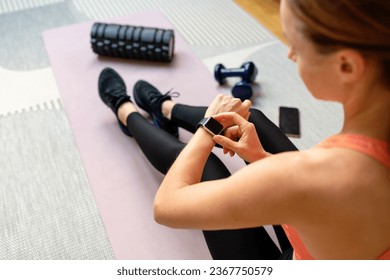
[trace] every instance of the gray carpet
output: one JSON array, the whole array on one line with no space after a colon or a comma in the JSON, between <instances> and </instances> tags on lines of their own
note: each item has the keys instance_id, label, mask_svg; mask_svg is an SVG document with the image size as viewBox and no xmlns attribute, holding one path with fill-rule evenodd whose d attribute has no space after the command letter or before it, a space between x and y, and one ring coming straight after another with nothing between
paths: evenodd
<instances>
[{"instance_id":1,"label":"gray carpet","mask_svg":"<svg viewBox=\"0 0 390 280\"><path fill-rule=\"evenodd\" d=\"M142 11L161 10L180 32L196 53L211 70L215 62L223 62L233 58L239 63L249 58L254 60L260 71L254 105L264 111L272 120L277 121L277 105L294 106L301 108L303 139L294 140L299 148L308 148L321 139L338 130L341 122L340 107L323 103L315 103L297 77L294 65L286 60L286 47L230 0L64 0L1 0L0 5L0 31L2 35L0 51L0 156L0 259L115 259L88 182L66 117L62 109L58 93L41 36L42 31L53 28L90 20L104 20L108 18ZM320 117L323 112L330 113L331 119ZM255 47L261 44L269 46L262 50ZM234 52L242 50L239 54Z\"/></svg>"},{"instance_id":2,"label":"gray carpet","mask_svg":"<svg viewBox=\"0 0 390 280\"><path fill-rule=\"evenodd\" d=\"M86 177L66 119L62 111L57 109L43 109L0 118L0 153L2 157L0 161L1 176L0 181L0 259L112 259L113 255L99 215L96 208Z\"/></svg>"}]
</instances>

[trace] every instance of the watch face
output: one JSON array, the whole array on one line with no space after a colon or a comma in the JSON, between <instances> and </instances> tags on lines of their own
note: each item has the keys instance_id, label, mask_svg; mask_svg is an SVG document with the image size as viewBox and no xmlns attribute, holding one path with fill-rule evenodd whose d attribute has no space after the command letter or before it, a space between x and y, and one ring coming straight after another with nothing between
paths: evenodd
<instances>
[{"instance_id":1,"label":"watch face","mask_svg":"<svg viewBox=\"0 0 390 280\"><path fill-rule=\"evenodd\" d=\"M221 133L223 129L223 125L221 124L213 118L210 117L206 123L205 126L206 127L212 132L215 134L219 134Z\"/></svg>"},{"instance_id":2,"label":"watch face","mask_svg":"<svg viewBox=\"0 0 390 280\"><path fill-rule=\"evenodd\" d=\"M220 134L223 130L223 125L211 117L207 118L204 118L198 123L197 128L201 126L212 135L216 135Z\"/></svg>"}]
</instances>

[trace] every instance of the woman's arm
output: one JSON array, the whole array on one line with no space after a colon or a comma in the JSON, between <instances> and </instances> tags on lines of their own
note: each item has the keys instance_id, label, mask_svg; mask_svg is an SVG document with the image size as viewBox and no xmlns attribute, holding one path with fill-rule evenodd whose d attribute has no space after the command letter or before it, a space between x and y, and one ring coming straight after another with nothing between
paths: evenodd
<instances>
[{"instance_id":1,"label":"woman's arm","mask_svg":"<svg viewBox=\"0 0 390 280\"><path fill-rule=\"evenodd\" d=\"M171 227L211 229L251 227L266 224L291 222L293 217L298 217L297 212L300 208L299 200L305 196L300 196L301 189L296 186L304 186L308 176L303 176L305 167L302 163L302 155L298 152L285 153L266 158L241 169L230 177L225 179L199 183L207 159L214 145L212 136L203 129L199 129L176 160L165 177L156 195L154 206L155 218L157 222ZM238 121L237 125L242 126L245 122ZM298 205L292 209L291 204Z\"/></svg>"},{"instance_id":2,"label":"woman's arm","mask_svg":"<svg viewBox=\"0 0 390 280\"><path fill-rule=\"evenodd\" d=\"M170 185L179 180L183 186L194 184L199 182L203 172L203 169L210 154L215 144L212 135L207 132L202 128L197 131L192 138L173 165L170 169L169 174L166 175L163 184L171 186ZM233 112L243 120L247 120L249 116L249 109L252 103L248 100L242 102L238 98L234 98L230 96L219 94L216 97L210 105L205 113L205 117L210 117L223 112ZM225 121L224 125L225 129L229 124L233 124L233 121Z\"/></svg>"},{"instance_id":3,"label":"woman's arm","mask_svg":"<svg viewBox=\"0 0 390 280\"><path fill-rule=\"evenodd\" d=\"M244 228L258 226L266 224L279 224L284 223L297 224L297 217L305 218L305 208L307 196L304 191L308 185L303 166L301 152L291 152L275 155L253 163L241 169L226 179L202 182L198 182L202 167L196 167L196 160L203 157L195 145L190 145L188 149L183 150L162 183L155 198L154 208L155 218L158 223L175 228L193 228L206 230ZM189 165L180 165L186 163L188 157L195 159L193 168ZM187 170L187 174L183 174L184 170ZM201 136L201 131L196 136Z\"/></svg>"}]
</instances>

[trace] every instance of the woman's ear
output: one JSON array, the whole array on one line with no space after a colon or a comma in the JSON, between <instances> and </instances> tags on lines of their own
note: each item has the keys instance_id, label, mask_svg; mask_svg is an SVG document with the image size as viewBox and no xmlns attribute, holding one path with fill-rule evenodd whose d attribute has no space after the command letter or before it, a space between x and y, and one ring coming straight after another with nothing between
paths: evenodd
<instances>
[{"instance_id":1,"label":"woman's ear","mask_svg":"<svg viewBox=\"0 0 390 280\"><path fill-rule=\"evenodd\" d=\"M337 70L340 76L340 81L346 83L352 83L357 81L361 79L365 72L367 67L367 62L363 55L357 51L348 49L344 49L337 52Z\"/></svg>"}]
</instances>

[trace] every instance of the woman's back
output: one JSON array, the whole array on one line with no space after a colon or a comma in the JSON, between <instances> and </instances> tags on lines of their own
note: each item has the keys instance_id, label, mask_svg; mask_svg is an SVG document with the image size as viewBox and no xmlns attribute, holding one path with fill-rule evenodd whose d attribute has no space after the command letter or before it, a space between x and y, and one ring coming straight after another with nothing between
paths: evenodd
<instances>
[{"instance_id":1,"label":"woman's back","mask_svg":"<svg viewBox=\"0 0 390 280\"><path fill-rule=\"evenodd\" d=\"M339 148L337 143L330 144L325 142L324 145L320 145L306 152L311 166L307 175L318 182L313 187L314 198L312 207L313 211L306 215L308 220L301 224L293 226L305 244L312 257L320 259L375 259L390 248L389 240L390 232L390 159L388 147L384 141L383 153L378 150L380 158L387 157L388 166L367 154L344 146ZM362 141L360 146L366 146L368 141Z\"/></svg>"}]
</instances>

